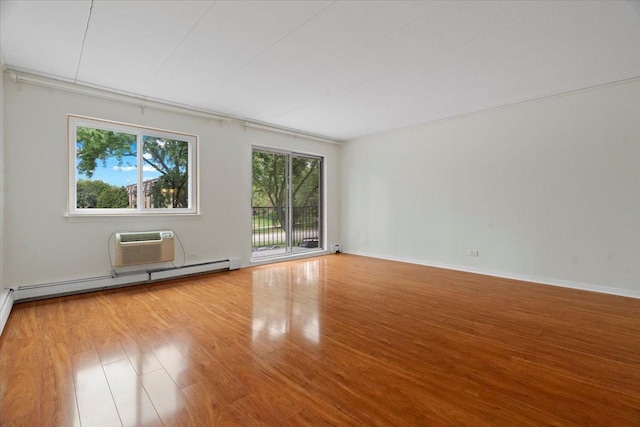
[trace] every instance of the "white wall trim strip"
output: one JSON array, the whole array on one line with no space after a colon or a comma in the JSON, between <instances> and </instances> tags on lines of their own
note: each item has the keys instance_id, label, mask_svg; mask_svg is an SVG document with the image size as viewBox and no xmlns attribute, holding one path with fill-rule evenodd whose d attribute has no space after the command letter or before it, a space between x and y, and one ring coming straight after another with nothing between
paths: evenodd
<instances>
[{"instance_id":1,"label":"white wall trim strip","mask_svg":"<svg viewBox=\"0 0 640 427\"><path fill-rule=\"evenodd\" d=\"M534 276L501 272L492 270L488 270L456 265L407 258L387 256L365 252L349 251L342 251L345 253L374 258L407 263L471 273L515 280L538 284L554 286L607 294L625 297L640 299L640 291L635 291L627 289L609 287L605 286L581 283L556 279L551 279Z\"/></svg>"},{"instance_id":2,"label":"white wall trim strip","mask_svg":"<svg viewBox=\"0 0 640 427\"><path fill-rule=\"evenodd\" d=\"M443 122L454 121L478 115L490 113L502 110L508 110L516 107L534 103L542 102L552 99L566 97L578 94L615 86L622 85L633 82L640 81L640 77L631 75L612 82L598 83L582 88L566 90L559 93L544 94L520 100L515 100L507 104L481 106L471 111L461 114L452 116L448 116L399 128L392 129L385 131L360 136L344 142L357 141L379 136L392 135L396 133L438 124Z\"/></svg>"},{"instance_id":3,"label":"white wall trim strip","mask_svg":"<svg viewBox=\"0 0 640 427\"><path fill-rule=\"evenodd\" d=\"M13 289L5 289L0 296L0 336L9 317L13 304L14 300L14 293Z\"/></svg>"}]
</instances>

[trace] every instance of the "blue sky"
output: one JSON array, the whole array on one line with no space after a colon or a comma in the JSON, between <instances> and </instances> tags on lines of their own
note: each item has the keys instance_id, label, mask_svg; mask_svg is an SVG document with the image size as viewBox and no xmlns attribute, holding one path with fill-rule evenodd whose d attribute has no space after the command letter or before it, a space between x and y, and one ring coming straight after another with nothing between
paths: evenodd
<instances>
[{"instance_id":1,"label":"blue sky","mask_svg":"<svg viewBox=\"0 0 640 427\"><path fill-rule=\"evenodd\" d=\"M118 166L118 161L114 158L109 158L106 163L106 166L103 166L102 162L98 161L96 169L91 179L94 180L101 180L109 184L119 186L125 186L137 183L137 169L135 156L128 156L123 158L122 167ZM143 165L143 179L145 180L159 177L160 173L152 167L148 165ZM77 179L88 179L87 176L77 172Z\"/></svg>"}]
</instances>

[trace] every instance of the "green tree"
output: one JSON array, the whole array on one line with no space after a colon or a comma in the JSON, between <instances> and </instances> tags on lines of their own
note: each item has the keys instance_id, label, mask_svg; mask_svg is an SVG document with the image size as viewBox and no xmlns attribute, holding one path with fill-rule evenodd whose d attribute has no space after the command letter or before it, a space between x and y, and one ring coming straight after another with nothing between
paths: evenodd
<instances>
[{"instance_id":1,"label":"green tree","mask_svg":"<svg viewBox=\"0 0 640 427\"><path fill-rule=\"evenodd\" d=\"M123 157L127 156L136 155L136 135L85 127L78 127L76 149L78 162L77 163L77 171L91 179L100 160L105 167L108 158L116 158L118 161L118 166L123 166Z\"/></svg>"},{"instance_id":2,"label":"green tree","mask_svg":"<svg viewBox=\"0 0 640 427\"><path fill-rule=\"evenodd\" d=\"M161 175L151 190L150 194L151 196L152 206L157 208L171 206L175 208L188 208L188 142L166 139L162 139L145 136L143 148L144 153L143 158L147 164L152 166L161 173Z\"/></svg>"},{"instance_id":3,"label":"green tree","mask_svg":"<svg viewBox=\"0 0 640 427\"><path fill-rule=\"evenodd\" d=\"M125 187L113 186L100 180L84 180L82 179L77 182L76 192L77 196L77 208L128 208L128 196Z\"/></svg>"},{"instance_id":4,"label":"green tree","mask_svg":"<svg viewBox=\"0 0 640 427\"><path fill-rule=\"evenodd\" d=\"M125 187L110 186L105 189L98 195L97 202L97 208L125 208L129 207L129 201L127 193Z\"/></svg>"},{"instance_id":5,"label":"green tree","mask_svg":"<svg viewBox=\"0 0 640 427\"><path fill-rule=\"evenodd\" d=\"M98 205L98 198L101 193L110 187L108 184L100 180L81 180L83 179L77 181L76 191L77 199L76 197L77 205L76 203L77 208L96 208Z\"/></svg>"},{"instance_id":6,"label":"green tree","mask_svg":"<svg viewBox=\"0 0 640 427\"><path fill-rule=\"evenodd\" d=\"M318 206L319 202L320 168L320 161L316 159L294 157L292 160L292 190L293 206L297 207Z\"/></svg>"},{"instance_id":7,"label":"green tree","mask_svg":"<svg viewBox=\"0 0 640 427\"><path fill-rule=\"evenodd\" d=\"M150 192L153 207L166 207L171 206L177 208L188 207L188 143L184 141L144 136L143 145L143 162L159 172L160 176ZM124 158L128 156L137 156L137 149L136 136L131 134L84 127L78 127L76 148L77 152L77 171L89 178L93 176L99 161L106 167L107 160L111 158L116 159L120 167L124 166Z\"/></svg>"},{"instance_id":8,"label":"green tree","mask_svg":"<svg viewBox=\"0 0 640 427\"><path fill-rule=\"evenodd\" d=\"M286 156L272 153L258 151L254 151L252 164L253 174L253 206L259 206L281 208L285 206L286 198Z\"/></svg>"}]
</instances>

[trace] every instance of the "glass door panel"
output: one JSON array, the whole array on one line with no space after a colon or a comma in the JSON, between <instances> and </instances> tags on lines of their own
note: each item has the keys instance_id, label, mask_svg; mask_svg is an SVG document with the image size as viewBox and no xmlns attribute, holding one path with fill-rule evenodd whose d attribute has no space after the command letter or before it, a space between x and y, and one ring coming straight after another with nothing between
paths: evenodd
<instances>
[{"instance_id":1,"label":"glass door panel","mask_svg":"<svg viewBox=\"0 0 640 427\"><path fill-rule=\"evenodd\" d=\"M320 191L320 181L321 159L291 156L291 198L292 202L291 213L291 223L292 231L291 236L292 252L301 252L313 250L323 247L321 240Z\"/></svg>"},{"instance_id":2,"label":"glass door panel","mask_svg":"<svg viewBox=\"0 0 640 427\"><path fill-rule=\"evenodd\" d=\"M256 258L280 255L287 253L289 245L287 236L289 214L288 209L288 201L289 195L288 188L289 172L287 155L262 151L254 151L252 163L253 174L252 209L252 257Z\"/></svg>"},{"instance_id":3,"label":"glass door panel","mask_svg":"<svg viewBox=\"0 0 640 427\"><path fill-rule=\"evenodd\" d=\"M323 248L321 207L322 193L322 159L295 154L289 154L258 150L254 150L252 162L253 178L252 201L252 258L256 259L317 250Z\"/></svg>"}]
</instances>

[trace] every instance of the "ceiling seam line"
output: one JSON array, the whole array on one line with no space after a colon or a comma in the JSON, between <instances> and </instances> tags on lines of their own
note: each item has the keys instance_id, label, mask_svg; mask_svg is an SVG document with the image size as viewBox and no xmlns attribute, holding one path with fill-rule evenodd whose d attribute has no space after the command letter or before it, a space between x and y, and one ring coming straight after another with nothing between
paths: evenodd
<instances>
[{"instance_id":1,"label":"ceiling seam line","mask_svg":"<svg viewBox=\"0 0 640 427\"><path fill-rule=\"evenodd\" d=\"M216 2L212 2L209 6L196 21L186 33L180 41L175 47L168 55L165 59L158 67L154 73L156 76L158 73L164 66L178 49L184 42L187 38L193 31L195 28L205 16L213 6L217 4Z\"/></svg>"},{"instance_id":2,"label":"ceiling seam line","mask_svg":"<svg viewBox=\"0 0 640 427\"><path fill-rule=\"evenodd\" d=\"M222 81L223 82L227 81L231 79L241 71L254 62L277 45L286 38L295 32L304 25L311 21L326 10L338 0L333 0L333 1L300 24L279 39L263 50L251 59L245 63L237 69Z\"/></svg>"},{"instance_id":3,"label":"ceiling seam line","mask_svg":"<svg viewBox=\"0 0 640 427\"><path fill-rule=\"evenodd\" d=\"M82 59L84 48L84 47L88 32L91 18L92 14L92 10L94 5L94 0L91 0L87 22L86 26L81 45L80 53L79 55L78 62L74 79L74 85L77 81L77 80Z\"/></svg>"}]
</instances>

